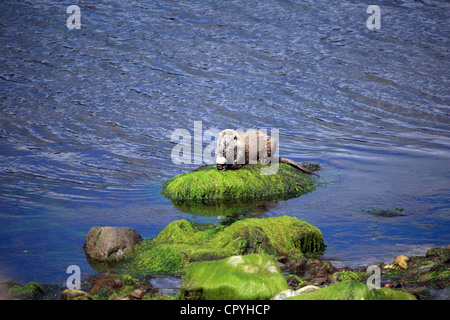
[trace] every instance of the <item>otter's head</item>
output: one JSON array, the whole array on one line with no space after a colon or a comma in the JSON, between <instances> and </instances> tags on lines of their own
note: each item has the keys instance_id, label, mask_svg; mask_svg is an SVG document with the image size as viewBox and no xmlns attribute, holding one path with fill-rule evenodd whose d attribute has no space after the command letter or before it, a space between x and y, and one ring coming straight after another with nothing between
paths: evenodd
<instances>
[{"instance_id":1,"label":"otter's head","mask_svg":"<svg viewBox=\"0 0 450 320\"><path fill-rule=\"evenodd\" d=\"M239 137L238 133L234 130L226 129L220 133L217 144L216 157L216 166L218 170L225 170L230 169L233 165L237 163L238 152L243 146Z\"/></svg>"}]
</instances>

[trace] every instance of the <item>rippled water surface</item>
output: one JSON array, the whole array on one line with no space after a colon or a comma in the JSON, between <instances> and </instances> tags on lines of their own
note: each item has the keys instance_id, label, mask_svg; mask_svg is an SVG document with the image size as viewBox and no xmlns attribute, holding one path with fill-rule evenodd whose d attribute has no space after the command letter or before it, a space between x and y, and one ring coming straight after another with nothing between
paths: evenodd
<instances>
[{"instance_id":1,"label":"rippled water surface","mask_svg":"<svg viewBox=\"0 0 450 320\"><path fill-rule=\"evenodd\" d=\"M0 6L0 183L0 278L18 281L65 282L67 266L79 265L83 275L95 273L86 260L82 247L87 231L95 225L132 226L145 238L154 236L170 222L181 218L218 223L218 218L181 212L159 193L163 183L176 174L195 168L200 164L174 164L171 159L171 152L176 143L170 140L175 129L184 129L194 136L194 121L201 121L202 133L209 129L243 128L279 129L279 155L299 161L317 162L322 166L320 182L315 191L301 197L242 212L241 217L268 217L288 214L308 221L322 230L328 246L325 255L337 264L355 266L380 260L388 262L398 254L423 254L428 247L450 244L450 176L449 39L450 3L442 1L378 1L381 11L381 29L370 31L366 26L368 1L250 1L80 1L81 29L69 30L66 25L68 3L60 1L1 1ZM366 212L374 208L390 209L401 208L403 215L394 217L377 217Z\"/></svg>"}]
</instances>

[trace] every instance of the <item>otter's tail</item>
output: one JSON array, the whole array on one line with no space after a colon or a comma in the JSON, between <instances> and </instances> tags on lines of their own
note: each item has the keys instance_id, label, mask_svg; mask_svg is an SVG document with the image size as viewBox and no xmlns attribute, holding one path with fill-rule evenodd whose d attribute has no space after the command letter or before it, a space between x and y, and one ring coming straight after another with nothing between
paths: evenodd
<instances>
[{"instance_id":1,"label":"otter's tail","mask_svg":"<svg viewBox=\"0 0 450 320\"><path fill-rule=\"evenodd\" d=\"M306 173L311 174L318 176L320 176L319 175L311 171L303 166L292 160L291 159L283 158L280 157L279 160L282 163L284 163L292 166Z\"/></svg>"}]
</instances>

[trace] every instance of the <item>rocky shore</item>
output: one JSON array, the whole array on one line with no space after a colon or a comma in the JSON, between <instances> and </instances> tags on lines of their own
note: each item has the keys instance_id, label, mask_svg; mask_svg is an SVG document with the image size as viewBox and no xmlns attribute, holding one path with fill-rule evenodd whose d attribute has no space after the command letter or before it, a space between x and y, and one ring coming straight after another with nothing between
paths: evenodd
<instances>
[{"instance_id":1,"label":"rocky shore","mask_svg":"<svg viewBox=\"0 0 450 320\"><path fill-rule=\"evenodd\" d=\"M429 249L425 256L399 256L394 261L378 262L356 268L345 267L337 268L328 260L320 258L324 247L320 231L303 221L290 217L278 217L262 219L249 219L237 222L227 227L208 224L197 224L183 220L170 224L153 239L143 240L134 230L99 227L91 229L86 239L85 248L88 258L92 259L89 253L94 252L100 260L112 262L110 270L102 271L82 282L80 290L63 288L53 285L43 285L32 282L24 285L9 281L0 284L0 295L1 299L108 300L166 300L183 299L230 300L243 299L247 300L320 299L389 299L449 300L450 276L450 246ZM167 295L150 283L151 278L170 275L183 279L177 295ZM369 290L368 284L377 284L379 288ZM378 283L374 272L379 271ZM181 260L174 259L178 254Z\"/></svg>"},{"instance_id":2,"label":"rocky shore","mask_svg":"<svg viewBox=\"0 0 450 320\"><path fill-rule=\"evenodd\" d=\"M427 299L448 300L450 288L450 246L430 248L424 256L412 256L400 255L390 262L377 262L357 268L343 267L337 268L328 260L321 258L326 247L321 231L307 222L290 216L258 219L252 218L235 221L229 225L221 225L180 220L171 222L152 239L143 239L133 228L107 227L94 227L87 233L84 248L87 260L99 273L82 282L79 289L67 289L52 285L41 285L33 282L23 285L9 281L0 284L0 299L118 300L282 300L286 299L319 300L423 300ZM283 165L275 176L260 176L258 166L232 172L220 173L211 166L205 166L191 172L174 177L164 187L165 195L180 206L187 206L202 211L217 205L216 200L230 197L237 199L294 197L314 189L314 182L310 176ZM152 285L150 279L169 276L182 279L176 295L164 294ZM369 213L380 215L402 215L402 208L393 211L375 211ZM221 207L235 208L226 202L219 202ZM249 185L248 178L256 180ZM267 184L274 188L267 190Z\"/></svg>"}]
</instances>

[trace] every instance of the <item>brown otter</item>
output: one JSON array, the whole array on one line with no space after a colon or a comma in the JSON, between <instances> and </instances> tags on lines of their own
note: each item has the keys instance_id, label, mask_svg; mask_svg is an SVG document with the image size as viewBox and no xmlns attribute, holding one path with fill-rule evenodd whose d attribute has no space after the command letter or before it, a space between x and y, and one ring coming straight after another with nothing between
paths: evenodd
<instances>
[{"instance_id":1,"label":"brown otter","mask_svg":"<svg viewBox=\"0 0 450 320\"><path fill-rule=\"evenodd\" d=\"M216 152L216 165L219 170L239 169L243 164L254 164L258 161L264 164L267 164L273 161L273 153L275 152L277 143L275 139L270 139L267 135L257 130L251 130L240 135L235 130L226 129L219 134ZM278 160L282 163L288 164L306 173L318 175L294 161L290 159L280 157Z\"/></svg>"}]
</instances>

